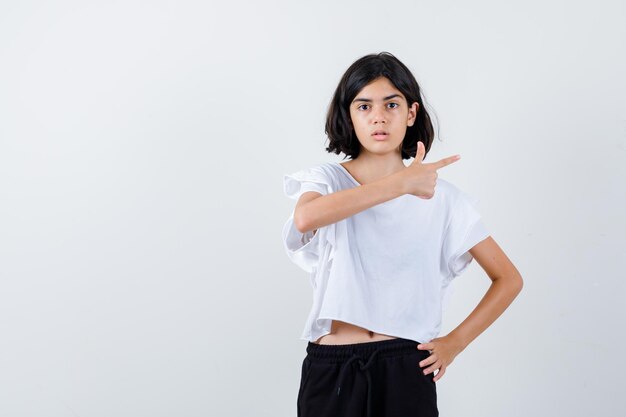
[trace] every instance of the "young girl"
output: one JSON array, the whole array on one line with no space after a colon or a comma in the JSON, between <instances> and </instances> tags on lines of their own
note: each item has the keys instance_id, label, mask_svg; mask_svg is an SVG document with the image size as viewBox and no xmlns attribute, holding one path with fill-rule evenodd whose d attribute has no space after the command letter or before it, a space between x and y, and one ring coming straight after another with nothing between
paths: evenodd
<instances>
[{"instance_id":1,"label":"young girl","mask_svg":"<svg viewBox=\"0 0 626 417\"><path fill-rule=\"evenodd\" d=\"M436 383L460 352L500 316L521 290L523 281L519 272L490 235L477 210L476 199L438 176L438 170L459 160L459 154L430 163L422 162L433 141L433 126L424 108L419 86L409 69L389 52L363 56L351 65L341 79L328 110L325 130L330 140L327 152L343 153L352 159L344 163L328 162L284 176L284 192L298 202L282 231L284 245L290 259L310 274L313 291L313 304L301 338L308 341L302 369L297 405L298 417L374 416L379 417L438 416ZM463 271L475 258L492 282L483 299L467 318L449 334L438 338L449 283ZM413 158L407 167L402 160Z\"/></svg>"}]
</instances>

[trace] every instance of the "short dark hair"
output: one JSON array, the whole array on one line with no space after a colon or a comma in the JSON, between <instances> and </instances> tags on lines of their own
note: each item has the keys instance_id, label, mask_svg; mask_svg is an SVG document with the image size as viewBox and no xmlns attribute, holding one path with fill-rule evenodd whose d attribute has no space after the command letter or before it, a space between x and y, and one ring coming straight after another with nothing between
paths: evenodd
<instances>
[{"instance_id":1,"label":"short dark hair","mask_svg":"<svg viewBox=\"0 0 626 417\"><path fill-rule=\"evenodd\" d=\"M349 106L361 89L371 82L381 77L386 77L406 98L409 106L416 101L419 105L414 126L408 126L401 148L402 159L414 158L416 154L418 140L424 143L426 155L430 149L434 136L433 124L429 115L424 106L420 88L415 78L411 72L402 62L389 52L381 52L376 54L371 54L361 57L350 66L342 77L329 105L326 120L325 131L329 140L329 145L326 149L327 152L337 154L341 152L354 159L360 154L360 144L353 128L349 110Z\"/></svg>"}]
</instances>

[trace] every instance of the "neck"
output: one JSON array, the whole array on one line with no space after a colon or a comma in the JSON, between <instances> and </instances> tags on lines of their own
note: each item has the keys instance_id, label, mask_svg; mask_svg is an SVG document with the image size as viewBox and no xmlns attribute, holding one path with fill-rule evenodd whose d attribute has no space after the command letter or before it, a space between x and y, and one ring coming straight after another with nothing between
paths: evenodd
<instances>
[{"instance_id":1,"label":"neck","mask_svg":"<svg viewBox=\"0 0 626 417\"><path fill-rule=\"evenodd\" d=\"M346 165L350 166L352 170L359 178L363 180L362 183L368 183L382 178L402 170L406 168L399 153L380 155L370 153L366 151L362 151L356 159L349 161Z\"/></svg>"}]
</instances>

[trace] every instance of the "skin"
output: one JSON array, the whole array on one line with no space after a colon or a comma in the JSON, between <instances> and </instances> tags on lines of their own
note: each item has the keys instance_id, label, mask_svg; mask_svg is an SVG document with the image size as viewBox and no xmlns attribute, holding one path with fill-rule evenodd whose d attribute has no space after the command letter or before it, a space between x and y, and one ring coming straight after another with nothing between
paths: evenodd
<instances>
[{"instance_id":1,"label":"skin","mask_svg":"<svg viewBox=\"0 0 626 417\"><path fill-rule=\"evenodd\" d=\"M416 156L410 166L405 166L401 157L400 147L408 126L413 126L420 105L416 101L409 106L403 94L384 76L366 85L356 96L349 109L353 128L361 145L361 150L358 158L342 164L362 186L325 195L314 192L303 193L296 206L294 220L297 228L303 233L337 222L361 211L404 194L411 194L428 200L434 195L438 169L460 160L460 155L451 156L432 163L424 163L425 147L419 142ZM417 364L425 375L437 371L433 379L437 382L445 373L447 368L462 351L500 316L518 295L524 284L520 273L493 238L489 236L468 250L491 281L491 285L476 307L465 320L447 335L435 338L428 343L418 344L415 349L429 351L431 355ZM344 322L333 320L331 333L320 338L314 343L325 344L337 344L360 343L391 339L396 337L378 333ZM376 141L371 133L382 128L390 134L384 141ZM361 97L370 101L360 101Z\"/></svg>"}]
</instances>

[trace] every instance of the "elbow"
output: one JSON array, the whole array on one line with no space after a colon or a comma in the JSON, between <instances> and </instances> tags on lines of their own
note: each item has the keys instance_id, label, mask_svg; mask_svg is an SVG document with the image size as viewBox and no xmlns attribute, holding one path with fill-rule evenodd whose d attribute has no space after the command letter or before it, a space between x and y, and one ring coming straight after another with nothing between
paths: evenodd
<instances>
[{"instance_id":1,"label":"elbow","mask_svg":"<svg viewBox=\"0 0 626 417\"><path fill-rule=\"evenodd\" d=\"M294 214L294 225L297 230L301 233L304 234L311 230L309 219L305 216L302 210L296 210Z\"/></svg>"},{"instance_id":2,"label":"elbow","mask_svg":"<svg viewBox=\"0 0 626 417\"><path fill-rule=\"evenodd\" d=\"M515 297L520 293L523 287L523 280L519 272L514 274L506 274L500 275L496 277L492 277L493 283L497 283L502 286L506 287L507 291Z\"/></svg>"},{"instance_id":3,"label":"elbow","mask_svg":"<svg viewBox=\"0 0 626 417\"><path fill-rule=\"evenodd\" d=\"M517 274L515 277L514 282L514 286L516 294L516 295L520 293L522 291L524 283L521 275Z\"/></svg>"},{"instance_id":4,"label":"elbow","mask_svg":"<svg viewBox=\"0 0 626 417\"><path fill-rule=\"evenodd\" d=\"M513 266L506 274L507 278L506 282L510 287L512 292L514 292L516 297L522 290L524 283L523 279L520 272Z\"/></svg>"}]
</instances>

